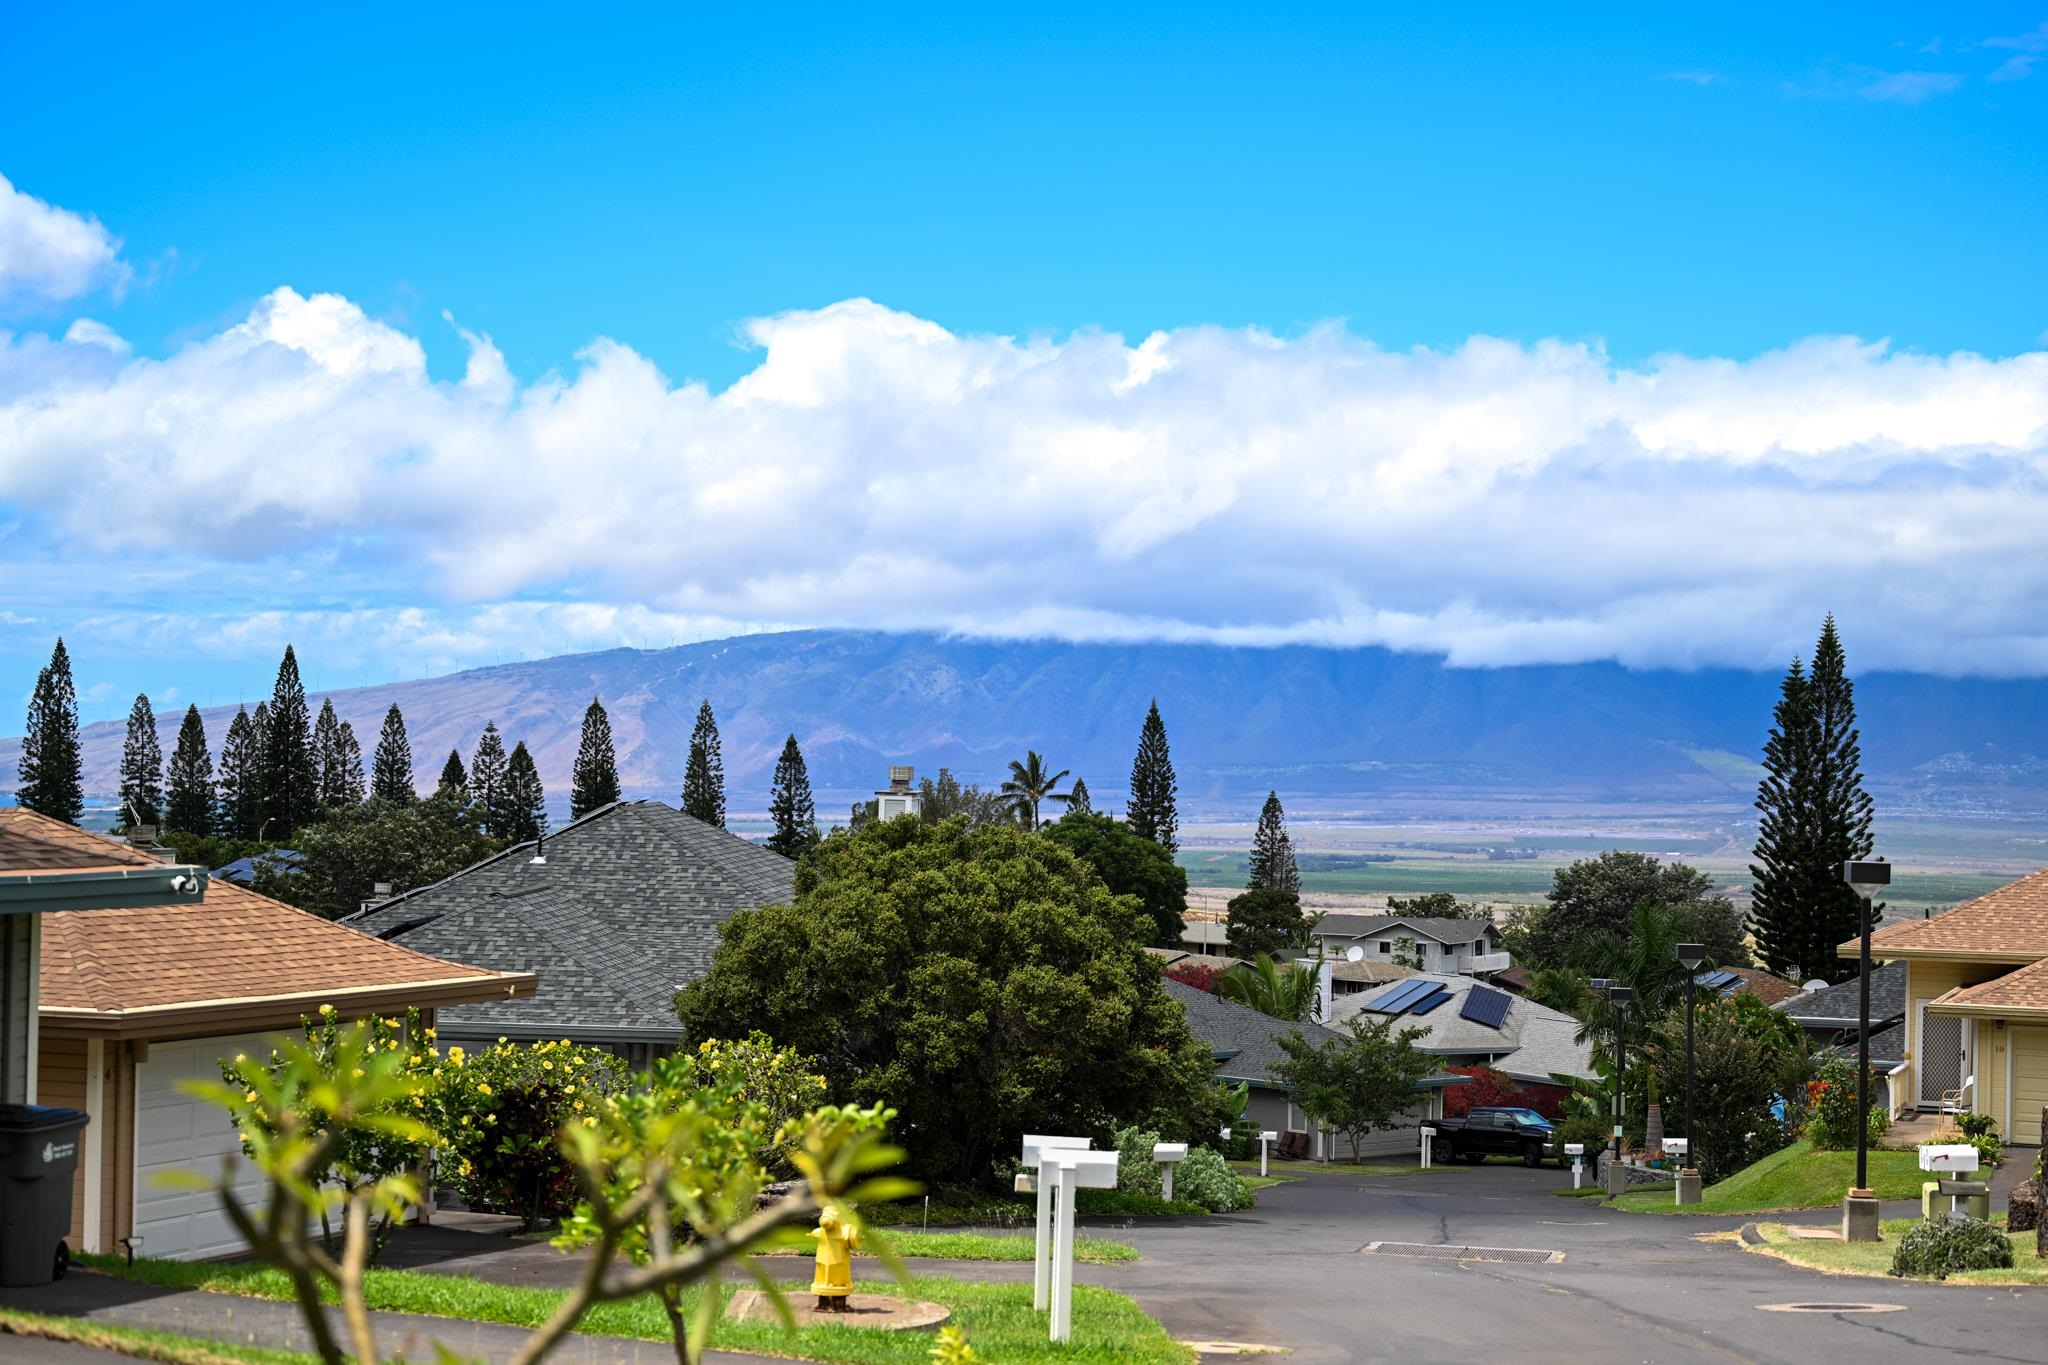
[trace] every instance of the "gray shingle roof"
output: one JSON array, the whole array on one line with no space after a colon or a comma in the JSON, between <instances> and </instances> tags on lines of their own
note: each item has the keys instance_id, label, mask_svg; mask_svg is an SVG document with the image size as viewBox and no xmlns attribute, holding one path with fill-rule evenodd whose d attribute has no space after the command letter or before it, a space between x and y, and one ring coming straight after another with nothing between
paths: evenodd
<instances>
[{"instance_id":1,"label":"gray shingle roof","mask_svg":"<svg viewBox=\"0 0 2048 1365\"><path fill-rule=\"evenodd\" d=\"M795 865L789 860L657 802L631 802L605 807L545 838L545 865L533 864L534 845L521 844L443 881L387 901L346 920L354 927L429 954L504 970L534 971L541 980L532 998L449 1008L441 1012L442 1030L460 1036L478 1032L595 1039L613 1036L672 1038L680 1031L671 1002L675 989L705 973L722 924L737 910L793 899Z\"/></svg>"},{"instance_id":2,"label":"gray shingle roof","mask_svg":"<svg viewBox=\"0 0 2048 1365\"><path fill-rule=\"evenodd\" d=\"M1316 932L1321 937L1355 938L1377 933L1396 925L1405 926L1445 944L1469 943L1477 939L1491 926L1490 922L1467 919L1326 913L1318 924Z\"/></svg>"},{"instance_id":3,"label":"gray shingle roof","mask_svg":"<svg viewBox=\"0 0 2048 1365\"><path fill-rule=\"evenodd\" d=\"M1591 1077L1590 1046L1575 1039L1581 1023L1571 1016L1512 994L1501 1027L1496 1029L1462 1016L1466 998L1474 988L1487 985L1466 975L1414 973L1408 981L1432 980L1449 992L1451 999L1422 1016L1404 1014L1396 1019L1397 1029L1423 1029L1417 1048L1449 1059L1493 1055L1492 1067L1517 1080L1547 1081L1552 1074ZM1390 986L1341 996L1333 1001L1333 1013L1339 1023L1362 1013L1395 988Z\"/></svg>"},{"instance_id":4,"label":"gray shingle roof","mask_svg":"<svg viewBox=\"0 0 2048 1365\"><path fill-rule=\"evenodd\" d=\"M1217 1063L1217 1077L1230 1081L1242 1080L1263 1088L1279 1088L1270 1069L1287 1059L1278 1039L1298 1030L1312 1042L1336 1036L1318 1024L1291 1024L1168 978L1162 982L1163 988L1184 1006L1192 1030L1213 1052L1236 1054Z\"/></svg>"},{"instance_id":5,"label":"gray shingle roof","mask_svg":"<svg viewBox=\"0 0 2048 1365\"><path fill-rule=\"evenodd\" d=\"M1803 1024L1814 1026L1849 1024L1852 1028L1859 1017L1859 982L1852 978L1820 991L1796 996L1775 1006ZM1902 961L1878 965L1871 974L1871 1019L1879 1023L1905 1013L1907 964Z\"/></svg>"}]
</instances>

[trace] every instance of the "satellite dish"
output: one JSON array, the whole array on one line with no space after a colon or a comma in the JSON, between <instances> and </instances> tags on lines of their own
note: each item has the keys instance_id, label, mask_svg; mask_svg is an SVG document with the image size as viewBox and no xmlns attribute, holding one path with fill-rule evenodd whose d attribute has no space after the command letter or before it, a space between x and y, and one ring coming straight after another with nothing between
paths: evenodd
<instances>
[{"instance_id":1,"label":"satellite dish","mask_svg":"<svg viewBox=\"0 0 2048 1365\"><path fill-rule=\"evenodd\" d=\"M1829 983L1820 979L1814 979L1803 983L1802 990L1806 993L1814 993L1826 989Z\"/></svg>"},{"instance_id":2,"label":"satellite dish","mask_svg":"<svg viewBox=\"0 0 2048 1365\"><path fill-rule=\"evenodd\" d=\"M1347 961L1355 963L1363 959L1364 955L1364 949L1356 944L1346 950L1345 956Z\"/></svg>"}]
</instances>

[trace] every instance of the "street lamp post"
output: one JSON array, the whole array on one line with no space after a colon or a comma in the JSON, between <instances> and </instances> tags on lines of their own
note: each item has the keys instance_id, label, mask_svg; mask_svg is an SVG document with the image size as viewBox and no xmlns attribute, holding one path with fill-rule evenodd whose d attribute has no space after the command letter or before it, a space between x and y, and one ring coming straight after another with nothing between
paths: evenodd
<instances>
[{"instance_id":1,"label":"street lamp post","mask_svg":"<svg viewBox=\"0 0 2048 1365\"><path fill-rule=\"evenodd\" d=\"M1891 880L1888 863L1851 861L1843 864L1843 879L1860 897L1859 1010L1857 1088L1856 1183L1844 1198L1843 1241L1879 1241L1879 1205L1867 1180L1869 1092L1870 983L1871 971L1872 901Z\"/></svg>"},{"instance_id":2,"label":"street lamp post","mask_svg":"<svg viewBox=\"0 0 2048 1365\"><path fill-rule=\"evenodd\" d=\"M1686 1088L1685 1119L1686 1161L1677 1178L1676 1200L1679 1205L1698 1204L1701 1197L1701 1179L1697 1168L1698 1140L1695 1128L1694 1099L1694 1020L1697 970L1707 958L1706 946L1696 943L1684 943L1677 946L1676 957L1687 973L1684 985L1686 1013Z\"/></svg>"},{"instance_id":3,"label":"street lamp post","mask_svg":"<svg viewBox=\"0 0 2048 1365\"><path fill-rule=\"evenodd\" d=\"M1622 1156L1625 1113L1623 1092L1626 1064L1626 1012L1632 993L1629 987L1610 981L1600 983L1608 1000L1615 1009L1615 1069L1613 1113L1612 1153L1608 1185L1610 1194L1617 1194L1626 1189Z\"/></svg>"}]
</instances>

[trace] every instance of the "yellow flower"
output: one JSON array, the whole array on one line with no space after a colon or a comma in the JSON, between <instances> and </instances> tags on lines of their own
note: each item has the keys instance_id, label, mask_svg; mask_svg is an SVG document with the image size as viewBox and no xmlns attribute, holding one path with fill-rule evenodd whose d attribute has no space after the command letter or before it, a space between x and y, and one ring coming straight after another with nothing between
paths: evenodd
<instances>
[{"instance_id":1,"label":"yellow flower","mask_svg":"<svg viewBox=\"0 0 2048 1365\"><path fill-rule=\"evenodd\" d=\"M479 1083L477 1087L477 1093L487 1096L493 1093L491 1086L487 1083Z\"/></svg>"},{"instance_id":2,"label":"yellow flower","mask_svg":"<svg viewBox=\"0 0 2048 1365\"><path fill-rule=\"evenodd\" d=\"M366 1074L363 1068L354 1068L352 1073L355 1078L361 1078Z\"/></svg>"},{"instance_id":3,"label":"yellow flower","mask_svg":"<svg viewBox=\"0 0 2048 1365\"><path fill-rule=\"evenodd\" d=\"M595 1118L591 1116L585 1116L582 1124L586 1127L594 1127L596 1122Z\"/></svg>"},{"instance_id":4,"label":"yellow flower","mask_svg":"<svg viewBox=\"0 0 2048 1365\"><path fill-rule=\"evenodd\" d=\"M335 1007L330 1003L323 1003L319 1009L319 1013L324 1016L332 1016L335 1012Z\"/></svg>"},{"instance_id":5,"label":"yellow flower","mask_svg":"<svg viewBox=\"0 0 2048 1365\"><path fill-rule=\"evenodd\" d=\"M495 1113L491 1113L486 1115L484 1121L486 1125L495 1125Z\"/></svg>"},{"instance_id":6,"label":"yellow flower","mask_svg":"<svg viewBox=\"0 0 2048 1365\"><path fill-rule=\"evenodd\" d=\"M544 1071L552 1071L552 1062L547 1060L543 1060L541 1066Z\"/></svg>"},{"instance_id":7,"label":"yellow flower","mask_svg":"<svg viewBox=\"0 0 2048 1365\"><path fill-rule=\"evenodd\" d=\"M253 1103L259 1099L258 1092L252 1089L245 1093L245 1102Z\"/></svg>"},{"instance_id":8,"label":"yellow flower","mask_svg":"<svg viewBox=\"0 0 2048 1365\"><path fill-rule=\"evenodd\" d=\"M416 1108L423 1108L424 1101L419 1094L415 1093L412 1098L412 1105Z\"/></svg>"},{"instance_id":9,"label":"yellow flower","mask_svg":"<svg viewBox=\"0 0 2048 1365\"><path fill-rule=\"evenodd\" d=\"M465 1114L460 1117L460 1124L467 1127L471 1121L470 1115Z\"/></svg>"},{"instance_id":10,"label":"yellow flower","mask_svg":"<svg viewBox=\"0 0 2048 1365\"><path fill-rule=\"evenodd\" d=\"M464 1049L458 1045L452 1045L448 1053L448 1060L457 1065L461 1065L465 1057Z\"/></svg>"}]
</instances>

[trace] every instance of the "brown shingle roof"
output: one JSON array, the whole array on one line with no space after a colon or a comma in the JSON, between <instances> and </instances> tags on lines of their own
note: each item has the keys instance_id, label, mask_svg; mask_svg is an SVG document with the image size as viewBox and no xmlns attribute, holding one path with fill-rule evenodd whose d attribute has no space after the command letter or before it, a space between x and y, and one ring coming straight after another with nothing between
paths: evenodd
<instances>
[{"instance_id":1,"label":"brown shingle roof","mask_svg":"<svg viewBox=\"0 0 2048 1365\"><path fill-rule=\"evenodd\" d=\"M1742 979L1743 985L1735 989L1736 994L1746 993L1754 995L1765 1005L1774 1005L1802 994L1800 986L1758 968L1725 968Z\"/></svg>"},{"instance_id":2,"label":"brown shingle roof","mask_svg":"<svg viewBox=\"0 0 2048 1365\"><path fill-rule=\"evenodd\" d=\"M1949 993L1938 1003L1937 1012L1945 1012L1946 1007L1976 1010L2048 1011L2048 960L2042 960L1993 980Z\"/></svg>"},{"instance_id":3,"label":"brown shingle roof","mask_svg":"<svg viewBox=\"0 0 2048 1365\"><path fill-rule=\"evenodd\" d=\"M99 871L113 868L157 865L156 860L116 840L92 834L62 822L19 807L0 807L0 873L67 871Z\"/></svg>"},{"instance_id":4,"label":"brown shingle roof","mask_svg":"<svg viewBox=\"0 0 2048 1365\"><path fill-rule=\"evenodd\" d=\"M1880 957L1976 957L1984 960L2031 961L2048 957L2048 869L2043 869L1929 919L1907 921L1884 926L1872 935L1873 954ZM1853 940L1841 946L1842 956L1856 956L1859 945Z\"/></svg>"},{"instance_id":5,"label":"brown shingle roof","mask_svg":"<svg viewBox=\"0 0 2048 1365\"><path fill-rule=\"evenodd\" d=\"M102 1027L167 1016L232 1015L243 1024L273 1015L288 1020L326 1000L356 1012L408 1004L468 1003L533 993L534 978L445 961L336 924L217 878L197 904L58 911L42 916L40 1007L47 1023ZM75 831L76 839L61 841L103 864L126 847L111 839ZM0 817L0 829L36 828L26 821Z\"/></svg>"}]
</instances>

